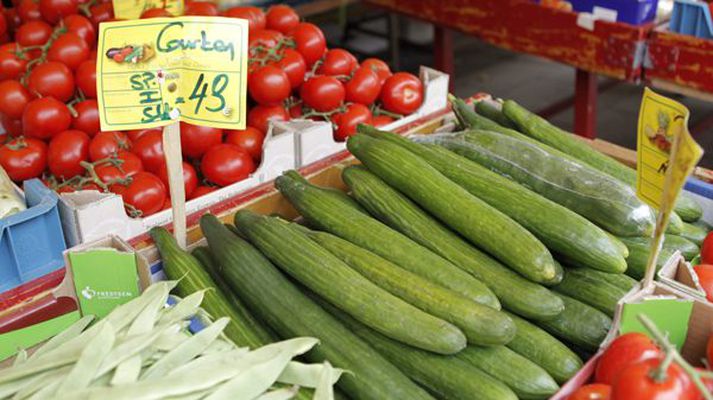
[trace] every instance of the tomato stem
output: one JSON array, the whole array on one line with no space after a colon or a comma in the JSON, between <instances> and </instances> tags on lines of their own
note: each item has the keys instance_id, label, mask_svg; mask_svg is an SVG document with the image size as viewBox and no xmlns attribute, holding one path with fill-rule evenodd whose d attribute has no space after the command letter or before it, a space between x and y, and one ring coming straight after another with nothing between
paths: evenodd
<instances>
[{"instance_id":1,"label":"tomato stem","mask_svg":"<svg viewBox=\"0 0 713 400\"><path fill-rule=\"evenodd\" d=\"M374 105L372 110L372 114L376 116L379 115L384 115L395 119L399 119L403 118L403 115L395 113L385 110L377 105Z\"/></svg>"}]
</instances>

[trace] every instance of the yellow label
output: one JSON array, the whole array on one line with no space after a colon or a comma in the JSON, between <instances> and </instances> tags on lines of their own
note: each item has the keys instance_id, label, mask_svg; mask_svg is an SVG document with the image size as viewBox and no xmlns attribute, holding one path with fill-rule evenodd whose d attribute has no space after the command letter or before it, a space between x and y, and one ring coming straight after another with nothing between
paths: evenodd
<instances>
[{"instance_id":1,"label":"yellow label","mask_svg":"<svg viewBox=\"0 0 713 400\"><path fill-rule=\"evenodd\" d=\"M112 22L100 24L97 67L97 92L101 127L102 131L137 129L164 126L179 120L194 124L229 129L245 129L247 91L247 46L248 24L246 20L216 17L181 17Z\"/></svg>"},{"instance_id":2,"label":"yellow label","mask_svg":"<svg viewBox=\"0 0 713 400\"><path fill-rule=\"evenodd\" d=\"M125 20L139 19L142 13L146 10L157 8L164 8L175 17L183 14L184 6L184 0L113 0L113 7L115 18Z\"/></svg>"},{"instance_id":3,"label":"yellow label","mask_svg":"<svg viewBox=\"0 0 713 400\"><path fill-rule=\"evenodd\" d=\"M693 139L688 131L689 110L681 104L645 88L640 110L638 126L637 161L637 195L650 206L660 210L671 210L687 178L703 154L703 150Z\"/></svg>"}]
</instances>

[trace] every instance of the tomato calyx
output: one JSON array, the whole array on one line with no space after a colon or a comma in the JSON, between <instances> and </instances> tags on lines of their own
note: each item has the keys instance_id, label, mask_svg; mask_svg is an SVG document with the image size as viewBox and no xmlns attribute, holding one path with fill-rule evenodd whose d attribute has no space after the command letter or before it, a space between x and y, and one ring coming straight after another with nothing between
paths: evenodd
<instances>
[{"instance_id":1,"label":"tomato calyx","mask_svg":"<svg viewBox=\"0 0 713 400\"><path fill-rule=\"evenodd\" d=\"M249 66L258 62L260 67L272 62L279 61L284 57L282 52L286 48L294 48L297 46L292 38L284 37L279 39L276 45L272 47L268 47L263 45L255 45L250 50L250 56L248 62Z\"/></svg>"},{"instance_id":2,"label":"tomato calyx","mask_svg":"<svg viewBox=\"0 0 713 400\"><path fill-rule=\"evenodd\" d=\"M102 180L96 171L97 167L110 165L115 167L122 173L127 173L122 167L125 161L117 157L111 156L109 157L92 162L83 161L79 164L87 170L89 177L83 177L86 181L80 183L84 184L91 182L100 187L104 192L108 192L111 185L118 184L125 186L131 184L131 177L113 179L106 181Z\"/></svg>"},{"instance_id":3,"label":"tomato calyx","mask_svg":"<svg viewBox=\"0 0 713 400\"><path fill-rule=\"evenodd\" d=\"M26 71L21 80L24 82L27 78L32 70L33 66L47 61L47 56L51 46L61 35L68 32L67 28L63 26L57 26L53 31L46 43L42 45L34 46L29 46L21 48L21 52L22 52L24 56L31 51L38 50L40 51L40 56L29 61L26 66Z\"/></svg>"},{"instance_id":4,"label":"tomato calyx","mask_svg":"<svg viewBox=\"0 0 713 400\"><path fill-rule=\"evenodd\" d=\"M14 140L3 145L5 146L11 150L16 151L17 151L25 148L29 146L25 140L24 136L21 136L14 138Z\"/></svg>"}]
</instances>

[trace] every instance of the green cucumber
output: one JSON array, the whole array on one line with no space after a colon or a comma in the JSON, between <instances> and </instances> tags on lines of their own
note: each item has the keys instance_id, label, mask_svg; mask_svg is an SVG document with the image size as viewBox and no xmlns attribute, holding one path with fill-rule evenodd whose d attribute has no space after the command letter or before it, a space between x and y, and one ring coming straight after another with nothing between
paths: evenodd
<instances>
[{"instance_id":1,"label":"green cucumber","mask_svg":"<svg viewBox=\"0 0 713 400\"><path fill-rule=\"evenodd\" d=\"M545 319L552 318L561 312L564 306L560 299L543 286L529 281L478 250L429 215L405 196L389 186L385 182L362 166L349 166L342 171L342 179L350 189L352 194L363 207L378 219L440 255L482 280L498 297L505 308L525 317L535 319Z\"/></svg>"},{"instance_id":2,"label":"green cucumber","mask_svg":"<svg viewBox=\"0 0 713 400\"><path fill-rule=\"evenodd\" d=\"M685 238L696 244L697 246L701 246L708 232L706 229L699 225L695 225L690 223L684 223L682 233L681 231L680 236Z\"/></svg>"},{"instance_id":3,"label":"green cucumber","mask_svg":"<svg viewBox=\"0 0 713 400\"><path fill-rule=\"evenodd\" d=\"M302 336L317 337L321 343L305 355L312 363L327 360L335 366L352 372L342 376L336 385L354 399L368 400L375 399L433 399L427 392L414 383L380 354L311 300L303 293L256 249L243 239L233 234L213 215L207 214L201 218L200 224L211 251L221 268L220 273L235 293L239 293L241 297L252 310L284 339Z\"/></svg>"},{"instance_id":4,"label":"green cucumber","mask_svg":"<svg viewBox=\"0 0 713 400\"><path fill-rule=\"evenodd\" d=\"M668 234L665 235L664 246L676 250L680 251L683 256L686 260L690 260L700 253L700 249L698 245L692 241L682 236L676 235Z\"/></svg>"},{"instance_id":5,"label":"green cucumber","mask_svg":"<svg viewBox=\"0 0 713 400\"><path fill-rule=\"evenodd\" d=\"M698 221L691 223L693 225L705 230L706 232L707 233L713 230L713 227L704 220L703 219L699 219Z\"/></svg>"},{"instance_id":6,"label":"green cucumber","mask_svg":"<svg viewBox=\"0 0 713 400\"><path fill-rule=\"evenodd\" d=\"M638 281L625 274L620 274L608 273L587 268L574 267L571 269L577 269L578 274L586 276L591 279L602 281L614 286L625 292L630 291L638 282Z\"/></svg>"},{"instance_id":7,"label":"green cucumber","mask_svg":"<svg viewBox=\"0 0 713 400\"><path fill-rule=\"evenodd\" d=\"M535 236L509 217L473 195L431 166L424 160L407 150L396 144L362 134L358 134L348 139L347 146L351 153L376 175L409 197L425 209L462 235L471 242L530 279L537 282L547 282L557 276L553 258L545 246Z\"/></svg>"},{"instance_id":8,"label":"green cucumber","mask_svg":"<svg viewBox=\"0 0 713 400\"><path fill-rule=\"evenodd\" d=\"M539 146L550 152L554 151L559 153L564 154L516 130L505 127L492 120L481 115L475 112L475 110L464 101L453 96L449 96L453 111L462 130L475 129L487 130L499 133L506 136L526 141Z\"/></svg>"},{"instance_id":9,"label":"green cucumber","mask_svg":"<svg viewBox=\"0 0 713 400\"><path fill-rule=\"evenodd\" d=\"M564 344L550 334L529 322L513 314L508 313L514 322L517 328L517 332L515 337L507 346L507 347L538 365L550 374L554 378L556 382L562 384L566 382L576 374L583 365L582 360Z\"/></svg>"},{"instance_id":10,"label":"green cucumber","mask_svg":"<svg viewBox=\"0 0 713 400\"><path fill-rule=\"evenodd\" d=\"M443 354L454 354L466 346L466 339L463 333L456 327L409 304L376 285L352 269L338 258L300 232L289 227L287 222L276 217L263 216L247 210L240 210L235 217L235 225L258 248L279 267L298 281L368 326L390 337L419 348Z\"/></svg>"},{"instance_id":11,"label":"green cucumber","mask_svg":"<svg viewBox=\"0 0 713 400\"><path fill-rule=\"evenodd\" d=\"M629 248L629 255L627 258L627 266L626 275L638 280L644 278L648 261L650 251L651 251L650 239L644 238L622 238L619 239ZM660 270L667 261L668 261L675 251L670 248L663 246L658 256L656 267L656 271Z\"/></svg>"},{"instance_id":12,"label":"green cucumber","mask_svg":"<svg viewBox=\"0 0 713 400\"><path fill-rule=\"evenodd\" d=\"M685 192L681 192L681 193L675 204L675 211L678 216L685 222L691 223L699 220L703 215L703 211L701 206L689 193Z\"/></svg>"},{"instance_id":13,"label":"green cucumber","mask_svg":"<svg viewBox=\"0 0 713 400\"><path fill-rule=\"evenodd\" d=\"M379 286L407 302L460 328L465 334L469 343L486 346L508 343L515 336L515 326L511 319L502 312L472 301L458 294L399 267L369 251L331 234L323 232L309 231L308 236L359 273Z\"/></svg>"},{"instance_id":14,"label":"green cucumber","mask_svg":"<svg viewBox=\"0 0 713 400\"><path fill-rule=\"evenodd\" d=\"M334 234L359 246L365 248L403 268L463 295L479 303L499 309L500 304L497 298L487 286L471 275L434 253L368 215L361 207L350 207L332 191L311 184L302 178L286 174L276 178L275 185L280 191L311 225Z\"/></svg>"},{"instance_id":15,"label":"green cucumber","mask_svg":"<svg viewBox=\"0 0 713 400\"><path fill-rule=\"evenodd\" d=\"M497 107L489 101L485 100L475 103L475 112L489 119L506 128L513 129L517 129L517 127L502 111L502 109Z\"/></svg>"},{"instance_id":16,"label":"green cucumber","mask_svg":"<svg viewBox=\"0 0 713 400\"><path fill-rule=\"evenodd\" d=\"M566 268L564 278L561 283L554 287L555 291L569 296L593 307L605 313L610 317L613 317L618 302L627 292L627 291L604 280L591 275L586 272L587 268Z\"/></svg>"},{"instance_id":17,"label":"green cucumber","mask_svg":"<svg viewBox=\"0 0 713 400\"><path fill-rule=\"evenodd\" d=\"M467 361L496 379L504 383L513 390L519 399L548 399L559 390L559 386L551 376L541 367L505 346L481 347L469 346L458 354L457 357Z\"/></svg>"},{"instance_id":18,"label":"green cucumber","mask_svg":"<svg viewBox=\"0 0 713 400\"><path fill-rule=\"evenodd\" d=\"M557 317L551 320L545 321L536 321L539 326L556 336L588 351L595 351L600 345L608 333L612 324L612 319L600 311L590 306L563 294L557 293L565 303L565 310Z\"/></svg>"}]
</instances>

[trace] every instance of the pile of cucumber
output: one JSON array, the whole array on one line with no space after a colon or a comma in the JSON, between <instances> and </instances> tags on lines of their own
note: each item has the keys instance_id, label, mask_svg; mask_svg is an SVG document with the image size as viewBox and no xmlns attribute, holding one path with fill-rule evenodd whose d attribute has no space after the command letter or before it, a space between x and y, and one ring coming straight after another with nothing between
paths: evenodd
<instances>
[{"instance_id":1,"label":"pile of cucumber","mask_svg":"<svg viewBox=\"0 0 713 400\"><path fill-rule=\"evenodd\" d=\"M304 356L313 363L326 360L347 371L338 382L338 398L371 399L548 399L582 367L582 358L594 353L609 331L617 301L638 283L653 223L653 214L632 195L629 172L597 153L510 101L501 108L482 107L482 116L460 100L451 99L463 132L431 137L423 143L364 126L347 143L348 149L362 164L343 168L342 177L350 193L312 184L293 170L277 178L275 186L303 217L298 223L241 209L230 222L206 214L200 224L209 245L189 254L180 250L166 232L159 228L152 231L170 279L180 279L182 294L208 289L203 307L214 316L232 315L234 323L225 333L239 345L254 346L301 335L319 338L320 344ZM669 252L680 250L687 257L694 253L706 229L694 224L702 212L691 199L680 201L664 247Z\"/></svg>"}]
</instances>

